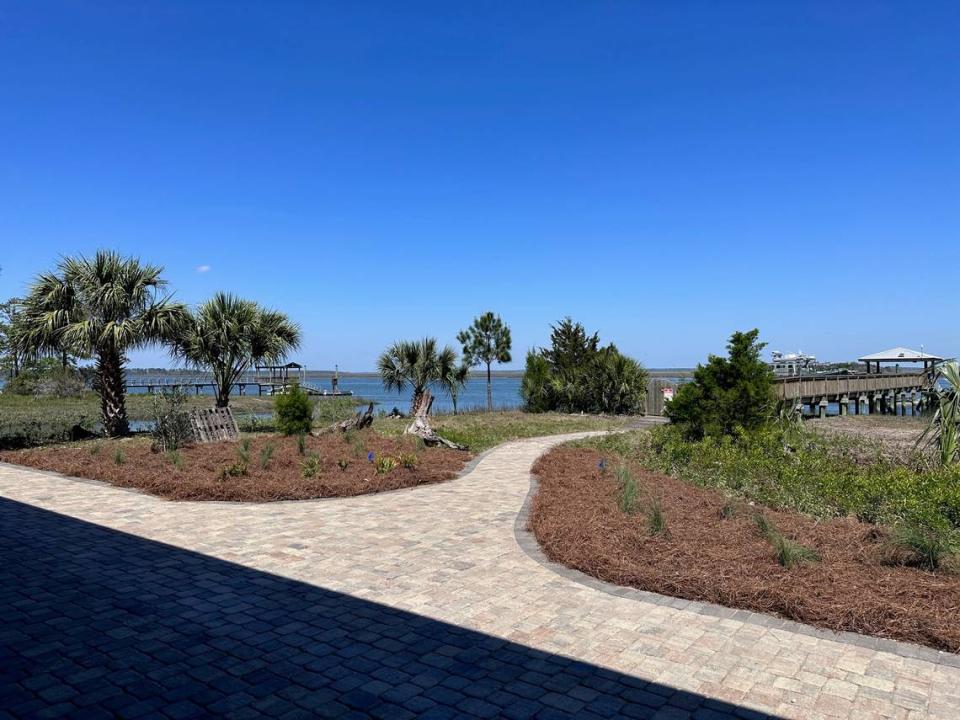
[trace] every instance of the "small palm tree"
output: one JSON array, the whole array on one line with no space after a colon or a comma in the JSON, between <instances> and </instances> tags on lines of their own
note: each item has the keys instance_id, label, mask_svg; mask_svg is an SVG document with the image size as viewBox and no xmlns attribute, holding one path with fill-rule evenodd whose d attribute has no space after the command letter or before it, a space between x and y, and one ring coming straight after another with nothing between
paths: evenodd
<instances>
[{"instance_id":1,"label":"small palm tree","mask_svg":"<svg viewBox=\"0 0 960 720\"><path fill-rule=\"evenodd\" d=\"M457 339L463 346L464 361L470 366L482 364L486 364L487 386L487 411L492 412L493 408L491 366L493 362L502 363L511 362L511 348L512 344L510 330L500 317L492 312L487 312L474 319L470 327L458 334Z\"/></svg>"},{"instance_id":2,"label":"small palm tree","mask_svg":"<svg viewBox=\"0 0 960 720\"><path fill-rule=\"evenodd\" d=\"M443 389L447 391L451 398L454 415L459 411L457 405L460 390L464 388L467 380L469 376L470 366L465 363L462 363L451 368L447 376L440 378L439 383Z\"/></svg>"},{"instance_id":3,"label":"small palm tree","mask_svg":"<svg viewBox=\"0 0 960 720\"><path fill-rule=\"evenodd\" d=\"M185 307L160 294L166 283L161 277L162 267L142 263L137 258L125 258L112 251L99 251L92 257L65 257L58 264L56 271L38 275L22 305L23 321L20 340L22 349L28 353L56 353L94 359L96 364L95 388L100 395L102 421L106 434L112 437L127 434L129 426L125 404L125 365L128 352L153 344L168 344L176 339L188 316Z\"/></svg>"},{"instance_id":4,"label":"small palm tree","mask_svg":"<svg viewBox=\"0 0 960 720\"><path fill-rule=\"evenodd\" d=\"M934 382L934 396L937 402L936 410L929 425L920 439L920 443L926 442L926 446L936 448L941 464L948 465L960 462L960 364L955 361L946 363L941 366Z\"/></svg>"},{"instance_id":5,"label":"small palm tree","mask_svg":"<svg viewBox=\"0 0 960 720\"><path fill-rule=\"evenodd\" d=\"M418 341L398 341L382 353L378 360L378 371L385 389L401 392L408 387L412 388L411 414L415 415L426 390L431 383L442 383L446 379L453 377L456 366L456 353L449 345L439 349L435 338L424 338Z\"/></svg>"},{"instance_id":6,"label":"small palm tree","mask_svg":"<svg viewBox=\"0 0 960 720\"><path fill-rule=\"evenodd\" d=\"M204 303L193 313L174 346L174 354L194 367L208 369L213 373L217 407L228 407L231 388L252 365L264 363L278 363L290 352L298 348L301 341L301 329L282 313L266 309L255 302L239 298L231 294L220 292Z\"/></svg>"}]
</instances>

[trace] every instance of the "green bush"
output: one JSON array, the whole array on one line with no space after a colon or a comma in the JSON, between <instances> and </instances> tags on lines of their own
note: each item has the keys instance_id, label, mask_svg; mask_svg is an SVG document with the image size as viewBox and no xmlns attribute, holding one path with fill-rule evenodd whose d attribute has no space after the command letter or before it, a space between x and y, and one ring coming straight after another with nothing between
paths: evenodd
<instances>
[{"instance_id":1,"label":"green bush","mask_svg":"<svg viewBox=\"0 0 960 720\"><path fill-rule=\"evenodd\" d=\"M298 385L293 385L283 393L276 396L274 403L277 430L286 436L304 434L310 431L312 424L313 407L309 397Z\"/></svg>"},{"instance_id":2,"label":"green bush","mask_svg":"<svg viewBox=\"0 0 960 720\"><path fill-rule=\"evenodd\" d=\"M692 382L681 385L673 400L667 404L666 412L672 423L682 426L686 438L697 440L709 435L717 437L736 434L738 428L753 430L770 422L775 414L773 372L759 355L766 344L758 342L759 331L755 329L748 332L734 332L728 343L728 357L710 356L706 365L698 365Z\"/></svg>"},{"instance_id":3,"label":"green bush","mask_svg":"<svg viewBox=\"0 0 960 720\"><path fill-rule=\"evenodd\" d=\"M194 433L189 414L184 408L187 401L186 396L180 388L175 388L171 390L153 394L152 402L153 428L151 432L154 442L154 448L158 451L172 451L189 445L194 442Z\"/></svg>"},{"instance_id":4,"label":"green bush","mask_svg":"<svg viewBox=\"0 0 960 720\"><path fill-rule=\"evenodd\" d=\"M597 333L589 336L583 326L567 318L552 327L550 347L531 351L527 354L525 371L521 384L521 394L527 412L544 412L555 410L569 413L578 412L617 414L635 414L643 410L647 386L647 373L638 362L622 354L612 343L601 348Z\"/></svg>"}]
</instances>

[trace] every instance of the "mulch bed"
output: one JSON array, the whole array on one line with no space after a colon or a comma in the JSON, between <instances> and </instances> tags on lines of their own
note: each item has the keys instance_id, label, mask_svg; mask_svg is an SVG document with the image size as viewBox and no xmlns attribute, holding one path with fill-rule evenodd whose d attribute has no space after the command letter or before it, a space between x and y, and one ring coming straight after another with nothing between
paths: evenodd
<instances>
[{"instance_id":1,"label":"mulch bed","mask_svg":"<svg viewBox=\"0 0 960 720\"><path fill-rule=\"evenodd\" d=\"M351 442L341 434L306 438L306 455L299 455L296 437L260 436L251 438L247 475L223 477L223 471L238 461L239 442L226 442L197 445L179 450L180 466L175 465L171 454L152 452L148 441L138 439L87 442L79 446L0 452L0 460L77 477L104 481L120 487L132 488L172 500L265 501L294 500L362 495L439 482L454 478L471 457L469 453L437 448L417 449L412 438L398 439L385 438L371 431L354 434ZM417 467L409 468L399 464L387 473L378 473L375 463L367 459L371 451L375 459L415 454ZM303 478L302 469L306 458L312 455L320 456L316 477ZM274 446L274 452L265 469L260 468L261 449L268 445ZM123 464L117 464L115 458L116 448L122 448ZM348 462L344 470L338 466L339 459Z\"/></svg>"},{"instance_id":2,"label":"mulch bed","mask_svg":"<svg viewBox=\"0 0 960 720\"><path fill-rule=\"evenodd\" d=\"M891 638L955 652L960 650L960 576L945 572L936 573L895 564L887 530L849 518L819 521L799 513L762 510L783 535L819 552L820 562L806 562L788 569L779 564L771 543L759 533L755 518L758 508L739 503L731 517L723 517L727 500L721 493L632 466L642 491L638 511L629 516L619 510L615 463L606 455L606 472L601 476L598 451L563 446L542 457L533 468L540 481L529 524L548 558L608 582L677 597L772 614L825 628ZM646 512L652 498L659 498L666 519L667 533L652 535Z\"/></svg>"}]
</instances>

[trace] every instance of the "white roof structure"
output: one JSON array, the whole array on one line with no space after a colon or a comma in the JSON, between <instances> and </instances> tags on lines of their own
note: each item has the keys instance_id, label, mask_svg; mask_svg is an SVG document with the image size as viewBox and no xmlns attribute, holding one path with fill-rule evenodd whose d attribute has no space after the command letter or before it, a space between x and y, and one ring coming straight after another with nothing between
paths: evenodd
<instances>
[{"instance_id":1,"label":"white roof structure","mask_svg":"<svg viewBox=\"0 0 960 720\"><path fill-rule=\"evenodd\" d=\"M884 351L864 356L859 358L859 362L922 362L929 361L938 362L943 360L944 358L928 353L918 351L903 347L896 347Z\"/></svg>"}]
</instances>

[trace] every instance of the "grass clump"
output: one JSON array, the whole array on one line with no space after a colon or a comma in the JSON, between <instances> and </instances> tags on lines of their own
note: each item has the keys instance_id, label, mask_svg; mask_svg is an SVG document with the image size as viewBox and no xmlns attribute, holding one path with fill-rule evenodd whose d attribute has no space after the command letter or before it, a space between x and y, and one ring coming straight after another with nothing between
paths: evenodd
<instances>
[{"instance_id":1,"label":"grass clump","mask_svg":"<svg viewBox=\"0 0 960 720\"><path fill-rule=\"evenodd\" d=\"M339 458L337 462L337 466L342 472L347 470L351 462L343 458Z\"/></svg>"},{"instance_id":2,"label":"grass clump","mask_svg":"<svg viewBox=\"0 0 960 720\"><path fill-rule=\"evenodd\" d=\"M652 535L657 535L666 534L667 528L667 523L660 499L655 497L646 509L648 527Z\"/></svg>"},{"instance_id":3,"label":"grass clump","mask_svg":"<svg viewBox=\"0 0 960 720\"><path fill-rule=\"evenodd\" d=\"M275 452L275 445L271 443L268 443L261 448L259 455L259 466L261 470L266 470Z\"/></svg>"},{"instance_id":4,"label":"grass clump","mask_svg":"<svg viewBox=\"0 0 960 720\"><path fill-rule=\"evenodd\" d=\"M113 460L115 464L119 466L125 464L125 453L121 447L117 447L114 452L113 456Z\"/></svg>"},{"instance_id":5,"label":"grass clump","mask_svg":"<svg viewBox=\"0 0 960 720\"><path fill-rule=\"evenodd\" d=\"M960 553L960 533L956 530L939 524L903 523L895 529L892 541L895 548L906 553L906 564L934 571L949 566L953 568Z\"/></svg>"},{"instance_id":6,"label":"grass clump","mask_svg":"<svg viewBox=\"0 0 960 720\"><path fill-rule=\"evenodd\" d=\"M415 453L409 452L404 452L398 458L399 464L406 469L415 469L419 463L419 458Z\"/></svg>"},{"instance_id":7,"label":"grass clump","mask_svg":"<svg viewBox=\"0 0 960 720\"><path fill-rule=\"evenodd\" d=\"M769 519L763 513L757 512L754 517L756 526L761 535L767 539L775 550L778 563L789 570L804 562L816 562L820 560L819 554L814 550L792 540L783 535Z\"/></svg>"},{"instance_id":8,"label":"grass clump","mask_svg":"<svg viewBox=\"0 0 960 720\"><path fill-rule=\"evenodd\" d=\"M306 452L306 433L299 433L297 437L297 450L299 455L303 456Z\"/></svg>"},{"instance_id":9,"label":"grass clump","mask_svg":"<svg viewBox=\"0 0 960 720\"><path fill-rule=\"evenodd\" d=\"M184 465L183 458L179 450L172 450L168 452L168 457L172 465L178 469L182 469Z\"/></svg>"},{"instance_id":10,"label":"grass clump","mask_svg":"<svg viewBox=\"0 0 960 720\"><path fill-rule=\"evenodd\" d=\"M616 477L618 488L617 500L620 511L629 515L635 513L639 492L639 485L626 465L622 464L617 468Z\"/></svg>"}]
</instances>

